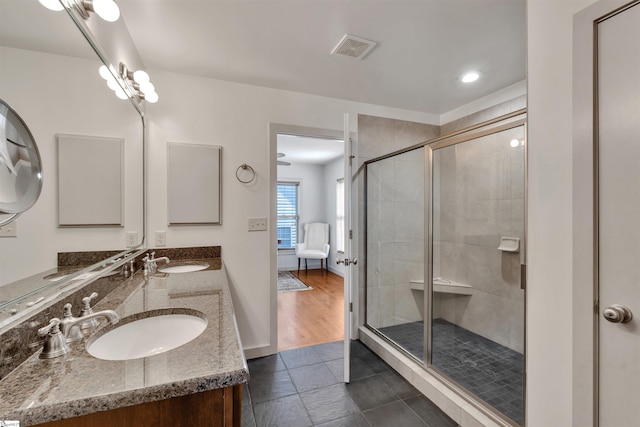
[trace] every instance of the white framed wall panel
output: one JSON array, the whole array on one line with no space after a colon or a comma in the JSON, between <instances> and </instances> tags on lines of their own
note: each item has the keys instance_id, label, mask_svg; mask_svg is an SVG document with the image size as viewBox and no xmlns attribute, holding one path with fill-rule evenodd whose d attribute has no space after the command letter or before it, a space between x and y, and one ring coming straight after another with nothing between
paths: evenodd
<instances>
[{"instance_id":1,"label":"white framed wall panel","mask_svg":"<svg viewBox=\"0 0 640 427\"><path fill-rule=\"evenodd\" d=\"M58 224L62 227L87 226L123 226L124 203L123 198L124 172L124 139L118 138L56 134L58 153Z\"/></svg>"}]
</instances>

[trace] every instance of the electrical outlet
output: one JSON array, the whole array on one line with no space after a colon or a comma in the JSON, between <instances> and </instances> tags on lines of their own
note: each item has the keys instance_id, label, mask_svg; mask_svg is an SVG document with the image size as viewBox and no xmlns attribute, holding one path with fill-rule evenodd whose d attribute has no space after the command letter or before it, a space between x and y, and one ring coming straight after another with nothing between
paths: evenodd
<instances>
[{"instance_id":1,"label":"electrical outlet","mask_svg":"<svg viewBox=\"0 0 640 427\"><path fill-rule=\"evenodd\" d=\"M126 247L129 248L135 247L138 243L138 232L127 232L126 235Z\"/></svg>"},{"instance_id":2,"label":"electrical outlet","mask_svg":"<svg viewBox=\"0 0 640 427\"><path fill-rule=\"evenodd\" d=\"M156 231L155 234L155 246L158 247L162 247L166 246L166 232L164 231Z\"/></svg>"},{"instance_id":3,"label":"electrical outlet","mask_svg":"<svg viewBox=\"0 0 640 427\"><path fill-rule=\"evenodd\" d=\"M1 227L0 228L0 237L17 237L17 223L18 222L14 221L9 224Z\"/></svg>"},{"instance_id":4,"label":"electrical outlet","mask_svg":"<svg viewBox=\"0 0 640 427\"><path fill-rule=\"evenodd\" d=\"M263 217L258 217L260 218L248 218L248 230L251 231L266 231L267 229L267 218Z\"/></svg>"}]
</instances>

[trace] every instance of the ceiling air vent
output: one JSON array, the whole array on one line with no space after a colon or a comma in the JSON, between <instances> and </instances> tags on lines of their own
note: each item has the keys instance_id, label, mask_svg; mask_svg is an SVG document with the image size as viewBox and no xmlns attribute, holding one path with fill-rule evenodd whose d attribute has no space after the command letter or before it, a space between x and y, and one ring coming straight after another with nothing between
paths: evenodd
<instances>
[{"instance_id":1,"label":"ceiling air vent","mask_svg":"<svg viewBox=\"0 0 640 427\"><path fill-rule=\"evenodd\" d=\"M345 34L341 40L331 52L333 54L343 55L355 58L362 59L376 46L375 42L351 35Z\"/></svg>"}]
</instances>

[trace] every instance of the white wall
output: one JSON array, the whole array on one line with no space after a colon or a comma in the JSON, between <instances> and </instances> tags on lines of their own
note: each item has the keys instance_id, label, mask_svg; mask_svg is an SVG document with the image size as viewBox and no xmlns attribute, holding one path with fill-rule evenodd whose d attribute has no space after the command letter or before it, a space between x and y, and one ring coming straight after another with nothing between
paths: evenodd
<instances>
[{"instance_id":1,"label":"white wall","mask_svg":"<svg viewBox=\"0 0 640 427\"><path fill-rule=\"evenodd\" d=\"M594 2L590 0L561 1L529 0L527 13L528 25L528 250L527 331L527 426L572 426L572 167L572 15ZM549 313L566 313L561 319Z\"/></svg>"},{"instance_id":2,"label":"white wall","mask_svg":"<svg viewBox=\"0 0 640 427\"><path fill-rule=\"evenodd\" d=\"M427 122L434 118L426 114L297 93L151 70L151 74L161 100L148 108L149 133L148 180L148 233L167 229L167 247L179 247L216 244L222 246L222 256L228 271L241 338L245 349L250 349L249 356L275 352L275 340L271 333L274 320L271 316L275 292L276 262L271 260L271 253L275 251L275 230L267 232L247 232L247 217L266 217L276 210L270 204L270 161L275 162L275 152L270 152L269 125L273 123L306 126L323 129L342 130L345 113L359 113L389 117L418 122ZM201 226L167 227L166 200L166 141L205 143L222 145L222 224L218 226ZM236 169L244 162L250 165L256 170L256 181L246 185L239 183L235 176ZM351 129L356 129L354 117Z\"/></svg>"}]
</instances>

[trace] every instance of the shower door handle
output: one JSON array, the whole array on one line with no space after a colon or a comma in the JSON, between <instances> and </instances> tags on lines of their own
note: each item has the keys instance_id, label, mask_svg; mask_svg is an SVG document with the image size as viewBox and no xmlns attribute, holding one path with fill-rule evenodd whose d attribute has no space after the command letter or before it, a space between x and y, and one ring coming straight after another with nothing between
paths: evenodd
<instances>
[{"instance_id":1,"label":"shower door handle","mask_svg":"<svg viewBox=\"0 0 640 427\"><path fill-rule=\"evenodd\" d=\"M629 322L634 318L630 309L622 305L618 304L613 304L605 309L603 312L603 316L610 322L615 323L627 323Z\"/></svg>"}]
</instances>

